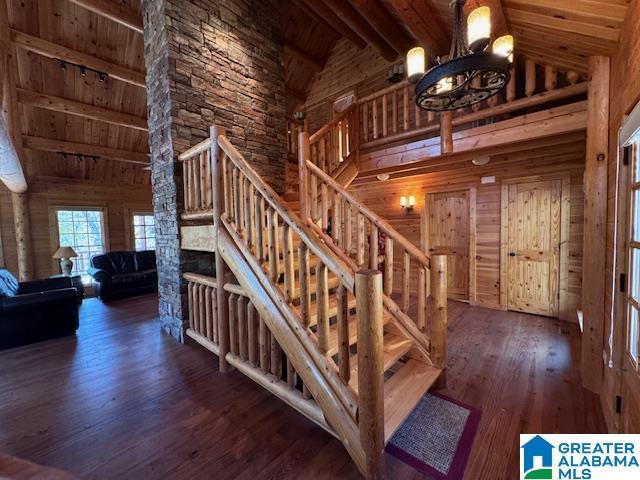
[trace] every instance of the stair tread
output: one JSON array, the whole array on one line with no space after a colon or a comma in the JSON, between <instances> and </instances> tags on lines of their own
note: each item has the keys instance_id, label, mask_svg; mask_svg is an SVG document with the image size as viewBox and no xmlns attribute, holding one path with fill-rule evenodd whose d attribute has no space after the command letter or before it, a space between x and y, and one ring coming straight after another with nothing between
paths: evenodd
<instances>
[{"instance_id":1,"label":"stair tread","mask_svg":"<svg viewBox=\"0 0 640 480\"><path fill-rule=\"evenodd\" d=\"M312 326L317 324L318 313L317 312L317 304L316 299L312 299L310 306L310 312L309 325ZM329 318L336 316L338 310L337 299L335 296L329 297ZM355 308L356 304L356 298L350 298L347 303L349 310ZM301 314L301 307L297 306L296 309L298 312L298 314ZM329 284L331 285L331 280L329 280Z\"/></svg>"},{"instance_id":2,"label":"stair tread","mask_svg":"<svg viewBox=\"0 0 640 480\"><path fill-rule=\"evenodd\" d=\"M385 443L389 441L395 432L413 410L419 401L438 378L442 370L411 358L407 363L384 384Z\"/></svg>"},{"instance_id":3,"label":"stair tread","mask_svg":"<svg viewBox=\"0 0 640 480\"><path fill-rule=\"evenodd\" d=\"M338 353L339 346L337 325L333 324L330 329L329 342L329 348L327 352L327 356L332 356ZM349 345L351 346L357 342L357 315L351 315L348 325L349 337ZM391 321L392 315L385 311L383 314L383 323L386 324Z\"/></svg>"},{"instance_id":4,"label":"stair tread","mask_svg":"<svg viewBox=\"0 0 640 480\"><path fill-rule=\"evenodd\" d=\"M340 278L336 276L330 276L328 279L328 285L330 291L336 288L340 285ZM317 288L317 281L315 276L311 276L309 279L309 289L312 295L315 295ZM299 281L296 281L295 288L295 292L294 299L296 300L300 298L300 285Z\"/></svg>"},{"instance_id":5,"label":"stair tread","mask_svg":"<svg viewBox=\"0 0 640 480\"><path fill-rule=\"evenodd\" d=\"M383 371L386 372L390 368L412 348L413 344L412 340L392 333L386 333L383 338ZM357 355L353 355L351 361L351 368L350 381L349 383L356 392L358 391L358 374Z\"/></svg>"}]
</instances>

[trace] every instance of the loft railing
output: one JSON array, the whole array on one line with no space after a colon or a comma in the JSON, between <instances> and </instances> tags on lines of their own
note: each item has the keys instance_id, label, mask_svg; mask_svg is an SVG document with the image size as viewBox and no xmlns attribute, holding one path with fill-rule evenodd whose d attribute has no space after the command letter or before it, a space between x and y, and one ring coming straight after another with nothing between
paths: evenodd
<instances>
[{"instance_id":1,"label":"loft railing","mask_svg":"<svg viewBox=\"0 0 640 480\"><path fill-rule=\"evenodd\" d=\"M472 107L445 114L424 111L416 106L413 86L406 81L391 86L362 98L357 101L360 114L361 135L359 145L360 149L368 149L382 146L386 144L439 133L445 136L451 137L453 128L467 125L472 128L476 122L515 113L545 104L587 94L587 83L575 72L560 72L553 67L537 64L532 60L519 57L520 65L512 66L511 79L504 92ZM517 76L520 70L525 71L524 78ZM544 78L544 82L538 83L539 76Z\"/></svg>"}]
</instances>

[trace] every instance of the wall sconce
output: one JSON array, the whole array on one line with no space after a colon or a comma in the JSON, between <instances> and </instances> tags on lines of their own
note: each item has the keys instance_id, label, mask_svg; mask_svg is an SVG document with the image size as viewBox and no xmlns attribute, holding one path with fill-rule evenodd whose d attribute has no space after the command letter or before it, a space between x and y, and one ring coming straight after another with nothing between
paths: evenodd
<instances>
[{"instance_id":1,"label":"wall sconce","mask_svg":"<svg viewBox=\"0 0 640 480\"><path fill-rule=\"evenodd\" d=\"M408 197L408 202L406 196L401 196L400 200L400 204L401 208L406 210L408 212L412 211L415 205L415 197L412 195Z\"/></svg>"}]
</instances>

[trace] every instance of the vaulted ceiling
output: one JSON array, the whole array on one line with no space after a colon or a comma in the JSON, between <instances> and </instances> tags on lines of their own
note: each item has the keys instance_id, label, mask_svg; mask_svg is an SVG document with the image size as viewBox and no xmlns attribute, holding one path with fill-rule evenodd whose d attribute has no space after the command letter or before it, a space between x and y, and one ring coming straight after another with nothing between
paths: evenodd
<instances>
[{"instance_id":1,"label":"vaulted ceiling","mask_svg":"<svg viewBox=\"0 0 640 480\"><path fill-rule=\"evenodd\" d=\"M148 151L143 41L141 31L140 0L124 0L105 2L87 2L83 0L9 0L8 5L11 37L15 44L18 71L15 79L22 122L23 143L26 148L25 170L28 178L48 176L131 183L149 183L149 172L143 168L148 162ZM129 27L87 7L101 3L110 7L119 18L129 20Z\"/></svg>"},{"instance_id":2,"label":"vaulted ceiling","mask_svg":"<svg viewBox=\"0 0 640 480\"><path fill-rule=\"evenodd\" d=\"M369 45L390 62L401 58L410 46L420 44L426 48L431 58L447 54L450 46L453 16L450 0L287 0L288 4L296 4L284 15L291 21L284 37L299 42L298 47L303 51L308 49L321 63L326 60L337 38L345 38L360 48ZM501 34L510 33L515 37L516 51L541 63L581 73L587 73L589 55L610 55L615 48L630 0L468 0L464 8L467 12L479 5L488 5L492 10L493 29ZM290 97L290 103L297 103L307 92L314 72L304 68L303 61L289 55L287 81L295 91L295 97ZM299 33L298 29L309 32L324 32L324 42L315 43L309 39L294 40Z\"/></svg>"}]
</instances>

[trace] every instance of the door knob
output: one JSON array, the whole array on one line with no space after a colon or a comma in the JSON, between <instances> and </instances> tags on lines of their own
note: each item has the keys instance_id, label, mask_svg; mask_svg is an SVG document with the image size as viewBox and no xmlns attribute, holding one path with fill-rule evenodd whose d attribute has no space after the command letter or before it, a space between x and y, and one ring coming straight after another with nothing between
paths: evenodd
<instances>
[{"instance_id":1,"label":"door knob","mask_svg":"<svg viewBox=\"0 0 640 480\"><path fill-rule=\"evenodd\" d=\"M515 252L511 252L510 251L509 256L514 257L517 255Z\"/></svg>"}]
</instances>

